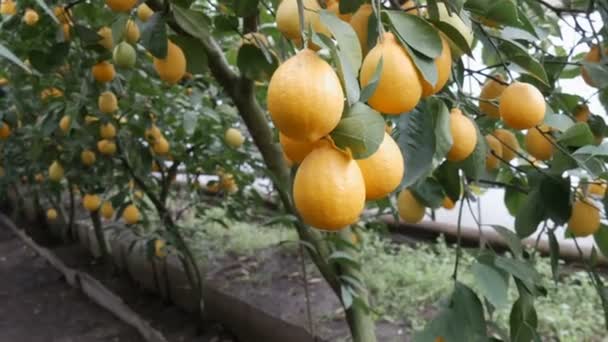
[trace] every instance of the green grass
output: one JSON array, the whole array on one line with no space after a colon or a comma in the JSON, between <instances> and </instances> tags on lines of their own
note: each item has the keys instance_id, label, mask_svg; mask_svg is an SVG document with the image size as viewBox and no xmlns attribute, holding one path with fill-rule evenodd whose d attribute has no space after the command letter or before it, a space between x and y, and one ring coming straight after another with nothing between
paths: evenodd
<instances>
[{"instance_id":1,"label":"green grass","mask_svg":"<svg viewBox=\"0 0 608 342\"><path fill-rule=\"evenodd\" d=\"M364 233L361 254L365 281L372 295L372 306L381 316L390 320L410 320L415 329L422 328L428 318L421 314L430 310L443 298L449 295L453 284L451 277L455 259L455 250L440 240L437 244L397 245L376 233ZM552 282L550 264L548 258L539 258L536 269L542 274L549 296L538 298L535 303L539 319L539 330L543 337L557 337L561 341L580 341L597 340L605 334L602 309L599 299L586 273L581 271L572 272L565 276L557 286ZM217 257L227 252L252 256L257 250L275 245L285 241L296 241L295 230L281 226L264 227L241 222L229 222L226 227L211 220L203 222L194 219L187 225L192 236L192 246L199 258ZM461 260L462 264L459 280L475 288L469 268L474 258L466 253ZM510 306L495 311L496 319L502 327L507 328ZM518 296L515 287L511 281L508 298L512 304ZM223 213L219 210L210 215L212 219L222 218Z\"/></svg>"}]
</instances>

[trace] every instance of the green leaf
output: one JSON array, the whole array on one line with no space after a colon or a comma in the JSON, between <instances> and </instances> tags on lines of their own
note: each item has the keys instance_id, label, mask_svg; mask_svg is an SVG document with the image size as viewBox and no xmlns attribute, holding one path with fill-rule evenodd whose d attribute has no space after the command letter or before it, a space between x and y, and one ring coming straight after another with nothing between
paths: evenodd
<instances>
[{"instance_id":1,"label":"green leaf","mask_svg":"<svg viewBox=\"0 0 608 342\"><path fill-rule=\"evenodd\" d=\"M571 215L570 192L571 191L569 178L562 178L543 176L540 183L540 200L543 204L544 214L545 218L549 218L558 225L565 224L569 219Z\"/></svg>"},{"instance_id":2,"label":"green leaf","mask_svg":"<svg viewBox=\"0 0 608 342\"><path fill-rule=\"evenodd\" d=\"M528 295L524 295L519 297L512 307L509 320L510 324L510 330L511 342L527 342L537 340L539 339L536 330L538 322L536 311L534 307L532 297Z\"/></svg>"},{"instance_id":3,"label":"green leaf","mask_svg":"<svg viewBox=\"0 0 608 342\"><path fill-rule=\"evenodd\" d=\"M209 35L209 22L206 16L201 12L193 10L187 9L177 6L173 6L173 11L175 19L178 25L185 31L191 35L199 39L204 40L208 39Z\"/></svg>"},{"instance_id":4,"label":"green leaf","mask_svg":"<svg viewBox=\"0 0 608 342\"><path fill-rule=\"evenodd\" d=\"M522 71L537 79L546 85L549 85L546 73L542 65L530 55L528 51L523 48L518 44L512 41L506 40L501 40L498 45L499 49L508 56L509 60L521 68L523 70L515 70L518 71Z\"/></svg>"},{"instance_id":5,"label":"green leaf","mask_svg":"<svg viewBox=\"0 0 608 342\"><path fill-rule=\"evenodd\" d=\"M400 38L410 46L414 50L426 57L431 59L435 59L441 54L442 46L441 41L436 29L430 23L418 16L406 13L402 11L385 11L394 29Z\"/></svg>"},{"instance_id":6,"label":"green leaf","mask_svg":"<svg viewBox=\"0 0 608 342\"><path fill-rule=\"evenodd\" d=\"M237 65L244 76L250 79L260 81L269 80L272 75L278 66L278 60L273 59L271 64L268 62L262 50L252 44L244 44L239 48L237 59ZM196 60L197 65L202 61Z\"/></svg>"},{"instance_id":7,"label":"green leaf","mask_svg":"<svg viewBox=\"0 0 608 342\"><path fill-rule=\"evenodd\" d=\"M523 253L523 249L520 238L512 231L502 226L498 225L490 225L505 241L511 251L516 258L521 257Z\"/></svg>"},{"instance_id":8,"label":"green leaf","mask_svg":"<svg viewBox=\"0 0 608 342\"><path fill-rule=\"evenodd\" d=\"M161 12L156 12L143 26L141 37L141 43L155 58L164 59L167 55L167 48L168 42L167 38L166 23Z\"/></svg>"},{"instance_id":9,"label":"green leaf","mask_svg":"<svg viewBox=\"0 0 608 342\"><path fill-rule=\"evenodd\" d=\"M460 197L462 190L458 167L451 163L445 161L435 170L434 174L435 178L439 181L443 188L446 194L452 201L456 202Z\"/></svg>"},{"instance_id":10,"label":"green leaf","mask_svg":"<svg viewBox=\"0 0 608 342\"><path fill-rule=\"evenodd\" d=\"M487 155L487 145L486 140L479 129L479 127L475 124L477 135L477 143L475 148L471 155L464 160L460 162L454 163L457 165L464 171L466 177L477 180L481 178L486 172L485 164Z\"/></svg>"},{"instance_id":11,"label":"green leaf","mask_svg":"<svg viewBox=\"0 0 608 342\"><path fill-rule=\"evenodd\" d=\"M336 146L343 149L349 148L353 154L354 159L363 159L372 155L378 148L384 139L385 129L385 123L381 115L377 112L364 104L358 102L353 105L344 116L331 134Z\"/></svg>"},{"instance_id":12,"label":"green leaf","mask_svg":"<svg viewBox=\"0 0 608 342\"><path fill-rule=\"evenodd\" d=\"M515 231L520 238L524 238L533 234L536 230L539 224L545 219L543 203L539 188L534 188L527 196L526 200L517 213L515 220Z\"/></svg>"},{"instance_id":13,"label":"green leaf","mask_svg":"<svg viewBox=\"0 0 608 342\"><path fill-rule=\"evenodd\" d=\"M594 235L595 244L597 245L600 250L601 254L608 258L608 228L605 224L601 223L600 227L596 233Z\"/></svg>"},{"instance_id":14,"label":"green leaf","mask_svg":"<svg viewBox=\"0 0 608 342\"><path fill-rule=\"evenodd\" d=\"M465 338L463 341L479 341L482 337L486 338L486 325L483 307L475 292L465 285L459 282L456 282L454 292L452 295L451 306L459 318L460 324L462 324L462 332Z\"/></svg>"},{"instance_id":15,"label":"green leaf","mask_svg":"<svg viewBox=\"0 0 608 342\"><path fill-rule=\"evenodd\" d=\"M555 283L557 286L558 278L558 267L560 255L560 249L558 241L553 231L550 228L547 232L549 240L550 253L551 265L552 275Z\"/></svg>"},{"instance_id":16,"label":"green leaf","mask_svg":"<svg viewBox=\"0 0 608 342\"><path fill-rule=\"evenodd\" d=\"M381 57L377 65L373 75L369 82L360 92L360 96L359 101L364 103L372 96L377 88L382 71L383 65L383 57Z\"/></svg>"},{"instance_id":17,"label":"green leaf","mask_svg":"<svg viewBox=\"0 0 608 342\"><path fill-rule=\"evenodd\" d=\"M565 131L574 125L574 121L570 117L566 115L556 114L546 114L544 118L544 123L550 127L557 129L561 131Z\"/></svg>"},{"instance_id":18,"label":"green leaf","mask_svg":"<svg viewBox=\"0 0 608 342\"><path fill-rule=\"evenodd\" d=\"M201 74L208 71L207 58L204 47L199 40L183 35L175 35L170 38L172 42L179 46L184 53L187 63L187 71L193 74ZM273 63L278 63L276 60L276 56L273 56Z\"/></svg>"},{"instance_id":19,"label":"green leaf","mask_svg":"<svg viewBox=\"0 0 608 342\"><path fill-rule=\"evenodd\" d=\"M125 13L122 13L117 15L117 17L112 24L111 31L112 29L112 37L114 44L115 45L116 45L122 41L124 37L126 30L127 23L129 19L129 15Z\"/></svg>"},{"instance_id":20,"label":"green leaf","mask_svg":"<svg viewBox=\"0 0 608 342\"><path fill-rule=\"evenodd\" d=\"M434 156L434 165L439 165L451 148L453 144L450 125L450 113L444 102L434 97L428 99L425 112L433 114L435 128L434 129L436 140L436 148Z\"/></svg>"},{"instance_id":21,"label":"green leaf","mask_svg":"<svg viewBox=\"0 0 608 342\"><path fill-rule=\"evenodd\" d=\"M405 115L402 115L398 123L398 137L397 142L400 147L405 160L405 175L402 184L403 188L413 184L431 170L436 147L435 146L434 121L432 116L418 108Z\"/></svg>"},{"instance_id":22,"label":"green leaf","mask_svg":"<svg viewBox=\"0 0 608 342\"><path fill-rule=\"evenodd\" d=\"M508 304L508 298L507 294L508 288L508 279L505 274L490 265L481 262L477 262L472 265L471 270L475 279L475 283L482 293L495 308L502 308Z\"/></svg>"},{"instance_id":23,"label":"green leaf","mask_svg":"<svg viewBox=\"0 0 608 342\"><path fill-rule=\"evenodd\" d=\"M339 12L342 13L352 13L358 10L360 6L364 3L364 0L352 0L348 1L341 1L339 4Z\"/></svg>"},{"instance_id":24,"label":"green leaf","mask_svg":"<svg viewBox=\"0 0 608 342\"><path fill-rule=\"evenodd\" d=\"M38 50L34 50L30 51L29 59L33 67L42 72L45 73L52 71L55 68L65 63L65 61L69 53L70 46L70 42L62 42L55 44L50 48L48 52Z\"/></svg>"},{"instance_id":25,"label":"green leaf","mask_svg":"<svg viewBox=\"0 0 608 342\"><path fill-rule=\"evenodd\" d=\"M357 74L361 65L362 57L362 50L357 35L351 25L341 20L334 14L325 10L320 12L320 18L322 22L329 30L337 41L338 49L342 52L343 56L347 58L355 74Z\"/></svg>"},{"instance_id":26,"label":"green leaf","mask_svg":"<svg viewBox=\"0 0 608 342\"><path fill-rule=\"evenodd\" d=\"M240 17L245 17L257 14L258 10L258 0L233 0L233 8L236 15Z\"/></svg>"},{"instance_id":27,"label":"green leaf","mask_svg":"<svg viewBox=\"0 0 608 342\"><path fill-rule=\"evenodd\" d=\"M505 271L521 281L530 285L535 285L540 283L542 278L540 274L536 271L532 265L525 261L524 261L496 255L494 261L495 266Z\"/></svg>"},{"instance_id":28,"label":"green leaf","mask_svg":"<svg viewBox=\"0 0 608 342\"><path fill-rule=\"evenodd\" d=\"M0 57L7 59L13 63L20 67L27 72L30 73L33 71L15 55L14 56L13 52L0 43Z\"/></svg>"},{"instance_id":29,"label":"green leaf","mask_svg":"<svg viewBox=\"0 0 608 342\"><path fill-rule=\"evenodd\" d=\"M526 198L526 194L519 191L510 187L505 187L504 201L507 208L509 212L512 216L516 216L519 209L525 202Z\"/></svg>"},{"instance_id":30,"label":"green leaf","mask_svg":"<svg viewBox=\"0 0 608 342\"><path fill-rule=\"evenodd\" d=\"M471 48L466 39L461 33L458 29L446 22L438 21L433 24L440 30L462 51L468 55L472 57L472 53Z\"/></svg>"},{"instance_id":31,"label":"green leaf","mask_svg":"<svg viewBox=\"0 0 608 342\"><path fill-rule=\"evenodd\" d=\"M564 132L562 135L557 138L557 141L563 144L568 146L579 147L592 144L594 143L594 137L589 127L586 123L580 122L575 124Z\"/></svg>"},{"instance_id":32,"label":"green leaf","mask_svg":"<svg viewBox=\"0 0 608 342\"><path fill-rule=\"evenodd\" d=\"M608 86L608 68L607 68L601 64L585 61L581 61L584 67L591 78L594 86L600 89L604 88Z\"/></svg>"},{"instance_id":33,"label":"green leaf","mask_svg":"<svg viewBox=\"0 0 608 342\"><path fill-rule=\"evenodd\" d=\"M403 47L408 53L414 63L414 64L425 80L430 84L435 85L437 81L438 77L438 71L433 58L430 58L410 48L401 37L400 35L397 35L402 42L404 42Z\"/></svg>"},{"instance_id":34,"label":"green leaf","mask_svg":"<svg viewBox=\"0 0 608 342\"><path fill-rule=\"evenodd\" d=\"M433 209L439 208L442 204L444 197L444 192L443 188L439 182L435 179L430 177L416 183L409 188L418 200L426 207L435 208Z\"/></svg>"},{"instance_id":35,"label":"green leaf","mask_svg":"<svg viewBox=\"0 0 608 342\"><path fill-rule=\"evenodd\" d=\"M59 24L59 20L56 17L54 13L47 5L44 0L36 0L36 3L43 9L46 14L50 16L53 21L57 24Z\"/></svg>"},{"instance_id":36,"label":"green leaf","mask_svg":"<svg viewBox=\"0 0 608 342\"><path fill-rule=\"evenodd\" d=\"M85 46L95 45L99 44L97 43L103 38L97 34L97 32L87 27L80 25L76 24L73 28L75 32L77 37L82 41Z\"/></svg>"}]
</instances>

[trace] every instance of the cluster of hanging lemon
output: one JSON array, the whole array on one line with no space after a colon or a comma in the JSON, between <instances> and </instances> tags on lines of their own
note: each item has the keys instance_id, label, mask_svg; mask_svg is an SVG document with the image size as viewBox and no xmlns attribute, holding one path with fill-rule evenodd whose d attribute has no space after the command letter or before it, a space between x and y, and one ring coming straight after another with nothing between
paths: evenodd
<instances>
[{"instance_id":1,"label":"cluster of hanging lemon","mask_svg":"<svg viewBox=\"0 0 608 342\"><path fill-rule=\"evenodd\" d=\"M279 132L279 139L287 159L293 163L301 163L294 179L293 191L295 205L304 222L320 229L337 230L357 221L365 205L365 201L383 198L395 190L401 182L404 172L404 158L398 146L387 132L377 151L367 158L355 161L349 152L337 148L329 137L330 132L339 124L344 108L344 95L340 80L330 65L315 53L316 46L312 44L289 59L275 71L268 87L268 108L274 123ZM367 51L367 22L372 12L371 5L363 5L353 16L339 15L342 20L349 21L359 38L365 56L360 71L359 80L362 88L370 83L381 59L384 63L375 92L368 100L368 104L382 114L397 115L411 111L421 99L440 91L449 79L451 67L451 52L447 40L441 35L442 53L434 60L439 74L435 85L429 84L419 73L407 52L392 33L383 33L375 47ZM472 121L455 108L452 112L451 128L455 143L447 156L449 160L457 161L466 159L474 150L476 143L476 129ZM301 44L297 0L283 0L277 11L277 26L282 33L297 44ZM304 23L315 31L331 36L329 30L322 24L318 12L321 8L316 0L304 0ZM338 14L338 1L328 1L328 10ZM406 220L410 215L401 213Z\"/></svg>"}]
</instances>

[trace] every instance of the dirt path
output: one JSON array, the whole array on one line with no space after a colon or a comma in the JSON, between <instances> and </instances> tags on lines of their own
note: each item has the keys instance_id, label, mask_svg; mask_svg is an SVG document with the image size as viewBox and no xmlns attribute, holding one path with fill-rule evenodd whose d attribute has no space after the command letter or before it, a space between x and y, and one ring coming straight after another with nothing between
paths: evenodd
<instances>
[{"instance_id":1,"label":"dirt path","mask_svg":"<svg viewBox=\"0 0 608 342\"><path fill-rule=\"evenodd\" d=\"M62 278L61 274L39 257L7 229L0 227L0 341L5 342L66 342L129 341L138 342L142 340L135 330L117 319L113 315L89 300L79 291L69 286Z\"/></svg>"}]
</instances>

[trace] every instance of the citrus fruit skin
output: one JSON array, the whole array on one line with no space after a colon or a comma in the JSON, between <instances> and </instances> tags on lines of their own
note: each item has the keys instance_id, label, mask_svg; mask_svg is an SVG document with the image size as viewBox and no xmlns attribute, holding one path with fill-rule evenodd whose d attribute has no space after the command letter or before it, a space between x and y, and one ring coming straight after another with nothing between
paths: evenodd
<instances>
[{"instance_id":1,"label":"citrus fruit skin","mask_svg":"<svg viewBox=\"0 0 608 342\"><path fill-rule=\"evenodd\" d=\"M123 212L122 217L124 221L128 224L136 224L140 219L140 214L139 209L132 204L128 204L130 205L126 206Z\"/></svg>"},{"instance_id":2,"label":"citrus fruit skin","mask_svg":"<svg viewBox=\"0 0 608 342\"><path fill-rule=\"evenodd\" d=\"M162 137L162 133L159 128L155 125L153 124L145 130L145 137L148 142L153 142L161 137Z\"/></svg>"},{"instance_id":3,"label":"citrus fruit skin","mask_svg":"<svg viewBox=\"0 0 608 342\"><path fill-rule=\"evenodd\" d=\"M50 166L48 171L49 173L49 179L53 181L58 182L63 178L64 174L64 170L62 166L58 161L54 161Z\"/></svg>"},{"instance_id":4,"label":"citrus fruit skin","mask_svg":"<svg viewBox=\"0 0 608 342\"><path fill-rule=\"evenodd\" d=\"M57 211L54 209L52 208L47 210L46 215L48 220L53 221L57 219L58 215Z\"/></svg>"},{"instance_id":5,"label":"citrus fruit skin","mask_svg":"<svg viewBox=\"0 0 608 342\"><path fill-rule=\"evenodd\" d=\"M469 47L472 46L474 36L472 28L468 26L463 21L456 13L450 13L443 2L438 2L437 5L439 17L440 21L448 24L455 28L465 39ZM464 53L455 43L448 39L448 41L452 51L452 55L457 58L460 58Z\"/></svg>"},{"instance_id":6,"label":"citrus fruit skin","mask_svg":"<svg viewBox=\"0 0 608 342\"><path fill-rule=\"evenodd\" d=\"M348 22L349 22L352 17L352 13L349 13L341 14L339 8L340 1L338 0L331 0L327 1L327 10L330 12L334 13L337 17L343 21Z\"/></svg>"},{"instance_id":7,"label":"citrus fruit skin","mask_svg":"<svg viewBox=\"0 0 608 342\"><path fill-rule=\"evenodd\" d=\"M600 50L599 46L595 45L593 45L590 49L588 53L584 56L584 61L595 63L599 63L601 58ZM585 67L581 65L581 75L583 79L588 85L592 87L596 87L591 76L589 74Z\"/></svg>"},{"instance_id":8,"label":"citrus fruit skin","mask_svg":"<svg viewBox=\"0 0 608 342\"><path fill-rule=\"evenodd\" d=\"M363 56L365 56L369 50L368 39L368 34L369 18L373 12L373 7L369 4L362 4L359 8L351 17L350 24L353 28L359 40Z\"/></svg>"},{"instance_id":9,"label":"citrus fruit skin","mask_svg":"<svg viewBox=\"0 0 608 342\"><path fill-rule=\"evenodd\" d=\"M598 179L588 184L588 186L587 190L590 195L600 197L598 198L603 198L605 195L608 185L603 179Z\"/></svg>"},{"instance_id":10,"label":"citrus fruit skin","mask_svg":"<svg viewBox=\"0 0 608 342\"><path fill-rule=\"evenodd\" d=\"M107 219L111 219L113 217L114 213L114 209L112 203L109 201L104 201L101 206L100 211L101 214L103 218Z\"/></svg>"},{"instance_id":11,"label":"citrus fruit skin","mask_svg":"<svg viewBox=\"0 0 608 342\"><path fill-rule=\"evenodd\" d=\"M130 44L126 42L122 42L114 48L113 55L113 60L115 64L119 67L128 68L132 68L136 63L136 52L134 48Z\"/></svg>"},{"instance_id":12,"label":"citrus fruit skin","mask_svg":"<svg viewBox=\"0 0 608 342\"><path fill-rule=\"evenodd\" d=\"M117 12L127 12L131 10L137 3L137 0L105 0L106 4L112 11Z\"/></svg>"},{"instance_id":13,"label":"citrus fruit skin","mask_svg":"<svg viewBox=\"0 0 608 342\"><path fill-rule=\"evenodd\" d=\"M304 142L297 141L289 138L283 134L279 132L279 141L288 160L292 162L298 164L302 162L305 158L314 148L314 143Z\"/></svg>"},{"instance_id":14,"label":"citrus fruit skin","mask_svg":"<svg viewBox=\"0 0 608 342\"><path fill-rule=\"evenodd\" d=\"M169 147L169 143L162 135L160 138L156 139L153 145L153 150L155 154L160 155L167 155L169 151L170 145Z\"/></svg>"},{"instance_id":15,"label":"citrus fruit skin","mask_svg":"<svg viewBox=\"0 0 608 342\"><path fill-rule=\"evenodd\" d=\"M357 161L365 182L366 196L366 200L376 200L385 197L396 189L399 185L404 175L404 159L398 145L389 134L385 133L383 141L376 152L366 159L361 159Z\"/></svg>"},{"instance_id":16,"label":"citrus fruit skin","mask_svg":"<svg viewBox=\"0 0 608 342\"><path fill-rule=\"evenodd\" d=\"M66 116L68 115L62 117L59 123L59 127L62 132L64 133L68 133L70 127L71 121L71 120L70 116Z\"/></svg>"},{"instance_id":17,"label":"citrus fruit skin","mask_svg":"<svg viewBox=\"0 0 608 342\"><path fill-rule=\"evenodd\" d=\"M10 0L3 0L0 5L0 14L5 15L15 15L17 12L16 4L14 1Z\"/></svg>"},{"instance_id":18,"label":"citrus fruit skin","mask_svg":"<svg viewBox=\"0 0 608 342\"><path fill-rule=\"evenodd\" d=\"M449 161L453 161L455 162L464 160L473 152L477 143L477 132L475 126L471 120L463 114L461 110L455 108L450 111L450 128L453 144L446 157Z\"/></svg>"},{"instance_id":19,"label":"citrus fruit skin","mask_svg":"<svg viewBox=\"0 0 608 342\"><path fill-rule=\"evenodd\" d=\"M411 0L407 0L399 7L406 12L406 13L414 15L418 15L420 14L419 9L416 5L415 1Z\"/></svg>"},{"instance_id":20,"label":"citrus fruit skin","mask_svg":"<svg viewBox=\"0 0 608 342\"><path fill-rule=\"evenodd\" d=\"M138 25L132 20L128 20L126 25L125 34L125 39L128 43L132 44L136 44L139 39L140 39L140 31Z\"/></svg>"},{"instance_id":21,"label":"citrus fruit skin","mask_svg":"<svg viewBox=\"0 0 608 342\"><path fill-rule=\"evenodd\" d=\"M52 98L61 97L63 96L63 91L57 88L53 87L49 88L47 88L41 91L40 96L42 100L45 100L50 97Z\"/></svg>"},{"instance_id":22,"label":"citrus fruit skin","mask_svg":"<svg viewBox=\"0 0 608 342\"><path fill-rule=\"evenodd\" d=\"M38 14L35 10L29 9L27 9L24 15L23 20L26 25L31 26L35 26L37 23L39 19L39 15Z\"/></svg>"},{"instance_id":23,"label":"citrus fruit skin","mask_svg":"<svg viewBox=\"0 0 608 342\"><path fill-rule=\"evenodd\" d=\"M495 130L493 134L494 134L497 140L501 143L502 147L502 158L506 161L510 161L514 159L518 154L514 151L519 151L520 147L519 143L516 136L511 131L504 129L500 128Z\"/></svg>"},{"instance_id":24,"label":"citrus fruit skin","mask_svg":"<svg viewBox=\"0 0 608 342\"><path fill-rule=\"evenodd\" d=\"M399 195L397 201L399 215L404 222L409 223L417 223L421 221L424 217L425 212L425 208L414 196L410 190L403 190Z\"/></svg>"},{"instance_id":25,"label":"citrus fruit skin","mask_svg":"<svg viewBox=\"0 0 608 342\"><path fill-rule=\"evenodd\" d=\"M167 56L163 59L155 58L153 59L154 67L162 80L170 84L175 84L183 78L186 72L186 67L187 65L186 58L181 48L169 40L167 47Z\"/></svg>"},{"instance_id":26,"label":"citrus fruit skin","mask_svg":"<svg viewBox=\"0 0 608 342\"><path fill-rule=\"evenodd\" d=\"M500 161L499 156L502 160L503 151L503 147L501 143L494 136L490 135L486 135L486 140L488 147L488 154L486 158L486 169L492 171L499 167Z\"/></svg>"},{"instance_id":27,"label":"citrus fruit skin","mask_svg":"<svg viewBox=\"0 0 608 342\"><path fill-rule=\"evenodd\" d=\"M104 139L113 139L116 135L116 130L115 126L111 123L105 123L107 124L102 124L100 127L100 136Z\"/></svg>"},{"instance_id":28,"label":"citrus fruit skin","mask_svg":"<svg viewBox=\"0 0 608 342\"><path fill-rule=\"evenodd\" d=\"M164 240L160 239L156 239L154 243L154 246L155 256L159 258L164 258L167 256L167 252L165 246L166 246L166 242Z\"/></svg>"},{"instance_id":29,"label":"citrus fruit skin","mask_svg":"<svg viewBox=\"0 0 608 342\"><path fill-rule=\"evenodd\" d=\"M276 21L278 30L289 39L300 39L300 30L297 0L283 0L279 5L276 14ZM331 38L331 34L325 25L322 24L318 12L322 10L317 1L315 0L303 0L304 9L304 26L307 28L311 26L314 31L325 35Z\"/></svg>"},{"instance_id":30,"label":"citrus fruit skin","mask_svg":"<svg viewBox=\"0 0 608 342\"><path fill-rule=\"evenodd\" d=\"M443 34L439 34L442 44L442 50L440 56L437 57L434 62L437 69L438 77L435 85L433 86L422 77L420 77L422 88L422 97L427 97L431 95L435 94L441 90L445 85L449 79L451 74L451 70L452 60L451 51L448 42Z\"/></svg>"},{"instance_id":31,"label":"citrus fruit skin","mask_svg":"<svg viewBox=\"0 0 608 342\"><path fill-rule=\"evenodd\" d=\"M101 205L101 201L98 195L90 194L86 194L83 198L83 204L84 208L91 212L97 211Z\"/></svg>"},{"instance_id":32,"label":"citrus fruit skin","mask_svg":"<svg viewBox=\"0 0 608 342\"><path fill-rule=\"evenodd\" d=\"M420 99L422 94L422 87L419 80L417 71L407 53L399 44L393 34L388 32L383 35L383 40L376 45L367 55L363 61L360 74L360 80L361 88L365 87L371 80L375 72L377 65L382 57L383 62L383 66L377 86L376 90L368 100L369 105L381 113L397 115L411 110L416 106Z\"/></svg>"},{"instance_id":33,"label":"citrus fruit skin","mask_svg":"<svg viewBox=\"0 0 608 342\"><path fill-rule=\"evenodd\" d=\"M53 10L54 14L61 24L70 24L70 20L69 16L71 15L71 11L66 11L64 7L62 6L55 6Z\"/></svg>"},{"instance_id":34,"label":"citrus fruit skin","mask_svg":"<svg viewBox=\"0 0 608 342\"><path fill-rule=\"evenodd\" d=\"M83 165L87 166L91 166L95 163L96 159L95 153L93 151L86 149L88 150L83 150L81 153L81 161Z\"/></svg>"},{"instance_id":35,"label":"citrus fruit skin","mask_svg":"<svg viewBox=\"0 0 608 342\"><path fill-rule=\"evenodd\" d=\"M154 12L147 4L143 3L137 7L137 15L139 19L143 22L147 22L154 13Z\"/></svg>"},{"instance_id":36,"label":"citrus fruit skin","mask_svg":"<svg viewBox=\"0 0 608 342\"><path fill-rule=\"evenodd\" d=\"M541 124L544 118L546 108L546 104L543 95L537 88L530 84L521 82L515 82L508 86L503 92L500 97L499 104L499 109L500 115L505 124L514 129L528 129Z\"/></svg>"},{"instance_id":37,"label":"citrus fruit skin","mask_svg":"<svg viewBox=\"0 0 608 342\"><path fill-rule=\"evenodd\" d=\"M99 141L98 140L97 147L99 152L104 155L109 156L114 155L116 151L117 148L115 142L111 140L103 139Z\"/></svg>"},{"instance_id":38,"label":"citrus fruit skin","mask_svg":"<svg viewBox=\"0 0 608 342\"><path fill-rule=\"evenodd\" d=\"M577 237L585 237L593 234L600 228L600 212L590 199L581 199L579 198L573 203L571 216L568 223L568 228L573 235Z\"/></svg>"},{"instance_id":39,"label":"citrus fruit skin","mask_svg":"<svg viewBox=\"0 0 608 342\"><path fill-rule=\"evenodd\" d=\"M233 128L229 128L225 131L224 138L224 139L227 145L233 148L239 148L244 143L245 139L241 132L237 129Z\"/></svg>"},{"instance_id":40,"label":"citrus fruit skin","mask_svg":"<svg viewBox=\"0 0 608 342\"><path fill-rule=\"evenodd\" d=\"M455 203L454 202L450 197L446 196L445 196L442 202L442 207L449 210L453 209L455 207Z\"/></svg>"},{"instance_id":41,"label":"citrus fruit skin","mask_svg":"<svg viewBox=\"0 0 608 342\"><path fill-rule=\"evenodd\" d=\"M107 61L103 61L94 65L91 70L93 76L96 81L100 83L106 83L112 81L116 75L115 70L113 65Z\"/></svg>"},{"instance_id":42,"label":"citrus fruit skin","mask_svg":"<svg viewBox=\"0 0 608 342\"><path fill-rule=\"evenodd\" d=\"M104 91L106 92L101 93L98 99L98 105L99 109L102 113L109 114L114 112L119 109L118 108L118 102L116 97L113 92L108 91Z\"/></svg>"},{"instance_id":43,"label":"citrus fruit skin","mask_svg":"<svg viewBox=\"0 0 608 342\"><path fill-rule=\"evenodd\" d=\"M550 132L550 128L545 125L541 125L538 129L534 128L529 129L526 135L525 140L526 148L529 154L536 158L536 159L545 161L550 159L553 155L554 151L554 147L550 141L548 140L553 138L547 134ZM539 132L540 129L543 133Z\"/></svg>"},{"instance_id":44,"label":"citrus fruit skin","mask_svg":"<svg viewBox=\"0 0 608 342\"><path fill-rule=\"evenodd\" d=\"M583 104L576 107L574 115L575 119L575 121L580 122L587 122L591 113L587 105Z\"/></svg>"},{"instance_id":45,"label":"citrus fruit skin","mask_svg":"<svg viewBox=\"0 0 608 342\"><path fill-rule=\"evenodd\" d=\"M313 142L329 134L337 125L341 117L344 106L344 97L340 81L336 74L329 64L319 57L311 49L304 49L279 66L269 82L267 99L269 112L275 125L283 134L292 139L304 142Z\"/></svg>"},{"instance_id":46,"label":"citrus fruit skin","mask_svg":"<svg viewBox=\"0 0 608 342\"><path fill-rule=\"evenodd\" d=\"M104 26L97 31L98 35L102 37L99 41L98 43L107 49L110 50L113 48L114 44L113 42L112 31L109 27Z\"/></svg>"},{"instance_id":47,"label":"citrus fruit skin","mask_svg":"<svg viewBox=\"0 0 608 342\"><path fill-rule=\"evenodd\" d=\"M500 118L499 108L497 104L493 103L499 98L507 86L493 79L488 78L484 84L481 90L479 97L480 99L479 104L479 108L482 113L488 116L496 119ZM500 75L497 75L494 77L504 82L504 78Z\"/></svg>"},{"instance_id":48,"label":"citrus fruit skin","mask_svg":"<svg viewBox=\"0 0 608 342\"><path fill-rule=\"evenodd\" d=\"M11 129L9 124L4 122L0 122L0 139L5 140L11 135Z\"/></svg>"},{"instance_id":49,"label":"citrus fruit skin","mask_svg":"<svg viewBox=\"0 0 608 342\"><path fill-rule=\"evenodd\" d=\"M293 192L295 206L304 222L316 228L325 230L336 231L356 222L365 206L365 182L357 163L348 155L336 149L329 142L323 141L307 156L301 164L294 179Z\"/></svg>"}]
</instances>

